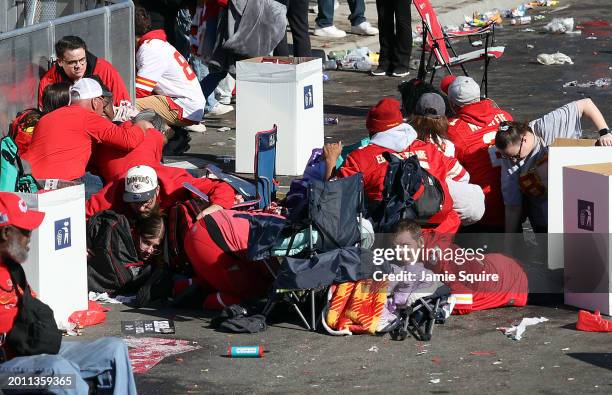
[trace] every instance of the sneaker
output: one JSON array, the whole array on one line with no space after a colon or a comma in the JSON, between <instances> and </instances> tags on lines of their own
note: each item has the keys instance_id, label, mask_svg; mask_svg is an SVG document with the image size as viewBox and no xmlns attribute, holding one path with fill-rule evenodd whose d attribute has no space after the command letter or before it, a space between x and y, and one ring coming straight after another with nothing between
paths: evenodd
<instances>
[{"instance_id":1,"label":"sneaker","mask_svg":"<svg viewBox=\"0 0 612 395\"><path fill-rule=\"evenodd\" d=\"M187 126L186 126L183 128L190 132L200 133L204 133L206 132L206 128L204 124L202 123L199 123Z\"/></svg>"},{"instance_id":2,"label":"sneaker","mask_svg":"<svg viewBox=\"0 0 612 395\"><path fill-rule=\"evenodd\" d=\"M325 27L323 28L316 26L314 30L314 35L316 36L334 38L342 38L346 36L346 32L337 28L334 26Z\"/></svg>"},{"instance_id":3,"label":"sneaker","mask_svg":"<svg viewBox=\"0 0 612 395\"><path fill-rule=\"evenodd\" d=\"M405 68L398 68L394 70L392 74L395 77L404 77L409 75L409 70Z\"/></svg>"},{"instance_id":4,"label":"sneaker","mask_svg":"<svg viewBox=\"0 0 612 395\"><path fill-rule=\"evenodd\" d=\"M351 33L355 34L364 35L375 35L379 34L379 30L371 25L369 22L365 21L358 25L354 26L351 27Z\"/></svg>"},{"instance_id":5,"label":"sneaker","mask_svg":"<svg viewBox=\"0 0 612 395\"><path fill-rule=\"evenodd\" d=\"M387 70L384 68L380 66L379 65L376 69L371 71L370 74L373 76L384 76L387 74Z\"/></svg>"},{"instance_id":6,"label":"sneaker","mask_svg":"<svg viewBox=\"0 0 612 395\"><path fill-rule=\"evenodd\" d=\"M234 110L234 107L230 105L226 105L221 103L219 103L208 112L209 115L219 116L230 112Z\"/></svg>"},{"instance_id":7,"label":"sneaker","mask_svg":"<svg viewBox=\"0 0 612 395\"><path fill-rule=\"evenodd\" d=\"M231 105L231 97L229 98L224 98L217 101L220 103L226 105Z\"/></svg>"}]
</instances>

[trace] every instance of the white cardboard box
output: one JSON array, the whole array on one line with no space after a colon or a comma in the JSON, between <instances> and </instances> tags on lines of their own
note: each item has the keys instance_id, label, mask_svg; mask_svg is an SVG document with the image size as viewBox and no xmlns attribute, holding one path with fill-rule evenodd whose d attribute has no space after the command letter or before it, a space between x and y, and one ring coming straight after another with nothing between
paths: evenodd
<instances>
[{"instance_id":1,"label":"white cardboard box","mask_svg":"<svg viewBox=\"0 0 612 395\"><path fill-rule=\"evenodd\" d=\"M53 309L58 324L67 322L68 317L75 311L88 309L88 305L85 200L84 185L78 184L36 194L19 194L27 203L29 208L44 212L45 216L41 226L32 233L28 259L23 266L29 283L39 298Z\"/></svg>"},{"instance_id":2,"label":"white cardboard box","mask_svg":"<svg viewBox=\"0 0 612 395\"><path fill-rule=\"evenodd\" d=\"M567 166L587 164L602 163L612 160L612 147L605 147L595 146L596 140L582 139L558 139L549 147L548 160L548 264L549 269L558 269L563 268L564 257L563 252L563 227L564 223L563 208L563 167Z\"/></svg>"},{"instance_id":3,"label":"white cardboard box","mask_svg":"<svg viewBox=\"0 0 612 395\"><path fill-rule=\"evenodd\" d=\"M612 198L612 163L604 163L564 167L563 172L564 251L565 265L564 275L565 279L564 290L565 304L589 310L600 310L602 314L612 315L612 212L611 208Z\"/></svg>"},{"instance_id":4,"label":"white cardboard box","mask_svg":"<svg viewBox=\"0 0 612 395\"><path fill-rule=\"evenodd\" d=\"M285 64L262 63L262 57L236 62L236 173L253 173L255 148L254 137L257 132L272 129L274 124L278 126L276 164L276 173L280 175L301 175L313 149L322 147L324 143L322 65L321 58L274 58L296 63Z\"/></svg>"}]
</instances>

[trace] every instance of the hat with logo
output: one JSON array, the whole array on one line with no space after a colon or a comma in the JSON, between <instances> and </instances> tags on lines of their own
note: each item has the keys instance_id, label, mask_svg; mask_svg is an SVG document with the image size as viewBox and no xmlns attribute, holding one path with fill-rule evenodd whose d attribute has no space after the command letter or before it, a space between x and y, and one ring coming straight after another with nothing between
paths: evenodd
<instances>
[{"instance_id":1,"label":"hat with logo","mask_svg":"<svg viewBox=\"0 0 612 395\"><path fill-rule=\"evenodd\" d=\"M379 132L388 130L399 125L403 122L403 116L400 109L401 105L398 100L391 98L383 98L373 107L368 112L366 120L366 126L371 136Z\"/></svg>"},{"instance_id":2,"label":"hat with logo","mask_svg":"<svg viewBox=\"0 0 612 395\"><path fill-rule=\"evenodd\" d=\"M110 96L113 94L104 90L99 82L91 78L82 78L75 83L70 89L70 98L71 102L77 100L83 100L92 99L98 97L106 96Z\"/></svg>"},{"instance_id":3,"label":"hat with logo","mask_svg":"<svg viewBox=\"0 0 612 395\"><path fill-rule=\"evenodd\" d=\"M123 200L128 203L139 202L146 202L155 196L158 183L157 175L154 169L148 166L140 165L129 169L125 177L125 190L123 196Z\"/></svg>"},{"instance_id":4,"label":"hat with logo","mask_svg":"<svg viewBox=\"0 0 612 395\"><path fill-rule=\"evenodd\" d=\"M45 213L33 210L29 210L25 201L15 193L7 192L0 192L0 227L5 226L12 225L18 228L32 231L37 228L43 221Z\"/></svg>"},{"instance_id":5,"label":"hat with logo","mask_svg":"<svg viewBox=\"0 0 612 395\"><path fill-rule=\"evenodd\" d=\"M459 106L462 106L480 101L480 87L472 78L463 76L458 76L450 85L448 89L448 97L451 102Z\"/></svg>"},{"instance_id":6,"label":"hat with logo","mask_svg":"<svg viewBox=\"0 0 612 395\"><path fill-rule=\"evenodd\" d=\"M417 102L415 109L415 114L423 116L433 118L440 118L444 116L446 109L445 105L444 100L441 96L435 93L426 93L421 96Z\"/></svg>"}]
</instances>

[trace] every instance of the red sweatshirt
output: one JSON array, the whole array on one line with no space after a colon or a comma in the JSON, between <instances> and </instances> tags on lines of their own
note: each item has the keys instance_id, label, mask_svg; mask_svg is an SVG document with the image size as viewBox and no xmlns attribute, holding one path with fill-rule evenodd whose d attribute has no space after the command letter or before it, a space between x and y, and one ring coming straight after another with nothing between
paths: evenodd
<instances>
[{"instance_id":1,"label":"red sweatshirt","mask_svg":"<svg viewBox=\"0 0 612 395\"><path fill-rule=\"evenodd\" d=\"M394 153L403 159L417 154L421 166L439 180L444 191L445 199L442 210L430 219L430 223L443 225L437 230L441 233L455 233L460 223L457 213L452 209L453 201L447 186L446 179L450 175L452 179L460 180L465 174L465 170L457 165L457 159L445 156L434 144L418 140L414 140L401 152ZM393 150L372 143L350 153L339 171L339 177L346 177L359 172L363 173L365 195L370 201L381 201L384 187L384 179L387 171L388 165L382 154L386 152L393 152Z\"/></svg>"},{"instance_id":2,"label":"red sweatshirt","mask_svg":"<svg viewBox=\"0 0 612 395\"><path fill-rule=\"evenodd\" d=\"M183 187L183 182L188 182L209 196L211 203L219 205L225 208L230 208L234 202L234 191L227 183L206 178L196 178L190 175L186 170L182 169L165 166L159 164L150 166L155 169L160 187L160 193L159 197L160 208L164 210L168 208L178 201L185 200L193 197L192 193ZM86 216L89 217L100 211L110 209L129 216L132 215L127 204L123 201L124 185L124 176L109 183L100 191L91 197L86 203Z\"/></svg>"},{"instance_id":3,"label":"red sweatshirt","mask_svg":"<svg viewBox=\"0 0 612 395\"><path fill-rule=\"evenodd\" d=\"M479 185L483 190L485 197L485 213L479 223L489 225L504 226L505 210L501 192L500 170L501 162L495 147L495 135L498 129L498 125L503 121L512 121L512 116L507 112L495 107L490 100L482 100L482 101L461 107L457 112L457 117L449 119L448 137L455 145L456 157L470 174L470 182Z\"/></svg>"},{"instance_id":4,"label":"red sweatshirt","mask_svg":"<svg viewBox=\"0 0 612 395\"><path fill-rule=\"evenodd\" d=\"M92 152L92 146L96 143L108 145L120 150L132 150L143 141L145 134L141 128L128 122L118 126L94 112L75 105L60 108L42 117L36 127L30 147L23 157L30 163L34 178L56 178L66 180L73 180L83 176Z\"/></svg>"},{"instance_id":5,"label":"red sweatshirt","mask_svg":"<svg viewBox=\"0 0 612 395\"><path fill-rule=\"evenodd\" d=\"M103 83L113 94L114 105L119 106L123 100L131 103L131 98L124 82L121 76L111 63L101 58L98 58L87 52L87 69L84 77L89 77L92 75L98 75ZM70 82L68 78L61 67L55 64L44 74L40 81L38 91L38 106L42 109L42 101L43 91L46 86L59 82L67 81Z\"/></svg>"},{"instance_id":6,"label":"red sweatshirt","mask_svg":"<svg viewBox=\"0 0 612 395\"><path fill-rule=\"evenodd\" d=\"M110 146L98 145L95 149L90 162L95 169L96 174L103 178L106 184L107 183L120 178L132 167L139 165L145 165L153 167L160 164L162 159L163 143L164 138L161 132L152 129L147 132L142 143L132 150L128 152Z\"/></svg>"}]
</instances>

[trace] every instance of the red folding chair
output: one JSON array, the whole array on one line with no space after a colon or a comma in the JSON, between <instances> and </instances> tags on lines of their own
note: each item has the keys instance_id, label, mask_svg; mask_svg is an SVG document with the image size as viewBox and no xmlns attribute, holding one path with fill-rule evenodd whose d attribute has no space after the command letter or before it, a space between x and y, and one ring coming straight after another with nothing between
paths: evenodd
<instances>
[{"instance_id":1,"label":"red folding chair","mask_svg":"<svg viewBox=\"0 0 612 395\"><path fill-rule=\"evenodd\" d=\"M451 67L461 67L464 74L468 76L464 63L480 60L484 60L484 73L481 86L484 86L484 94L486 98L488 91L488 66L491 58L499 58L504 54L505 46L490 46L494 41L495 23L490 23L485 26L465 31L451 32L445 33L440 24L436 13L429 0L412 0L421 18L423 27L423 39L421 59L418 78L424 80L431 71L431 81L433 81L436 70L445 67L449 74L453 74ZM484 41L484 48L482 49L458 55L451 45L450 39L464 37L472 38L477 36ZM425 52L429 52L429 60L425 62Z\"/></svg>"}]
</instances>

